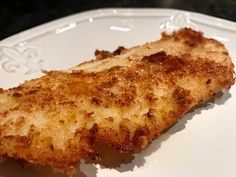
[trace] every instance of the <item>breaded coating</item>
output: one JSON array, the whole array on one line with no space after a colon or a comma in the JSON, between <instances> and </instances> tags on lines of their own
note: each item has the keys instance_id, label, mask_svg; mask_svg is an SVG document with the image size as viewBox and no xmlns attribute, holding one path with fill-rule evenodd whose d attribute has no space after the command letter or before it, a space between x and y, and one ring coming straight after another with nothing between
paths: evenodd
<instances>
[{"instance_id":1,"label":"breaded coating","mask_svg":"<svg viewBox=\"0 0 236 177\"><path fill-rule=\"evenodd\" d=\"M132 152L137 148L144 148L154 139L175 123L194 106L201 104L214 97L216 93L229 88L234 84L234 68L229 55L223 44L213 39L204 38L202 33L188 28L184 28L171 34L163 33L161 40L128 49L120 47L114 52L101 51L97 50L96 55L97 59L83 63L71 69L63 71L49 71L42 77L25 82L17 87L6 90L0 90L0 159L7 157L18 159L22 159L34 164L48 165L72 175L75 171L75 165L83 158L98 158L94 142L102 142L124 152Z\"/></svg>"}]
</instances>

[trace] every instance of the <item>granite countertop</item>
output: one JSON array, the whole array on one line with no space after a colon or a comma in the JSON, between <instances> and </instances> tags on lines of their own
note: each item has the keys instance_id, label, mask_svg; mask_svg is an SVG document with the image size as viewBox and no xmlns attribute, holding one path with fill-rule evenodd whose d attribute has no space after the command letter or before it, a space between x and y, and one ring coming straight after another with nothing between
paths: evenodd
<instances>
[{"instance_id":1,"label":"granite countertop","mask_svg":"<svg viewBox=\"0 0 236 177\"><path fill-rule=\"evenodd\" d=\"M108 0L61 0L54 1L44 0L34 0L30 1L18 0L15 0L1 3L0 10L0 18L1 16L0 25L1 32L0 35L0 40L19 32L52 20L76 13L88 10L100 8L116 7L130 8L134 7L139 8L145 7L144 8L152 7L150 8L170 8L186 10L210 15L226 19L233 21L236 21L236 0L122 0L118 1Z\"/></svg>"}]
</instances>

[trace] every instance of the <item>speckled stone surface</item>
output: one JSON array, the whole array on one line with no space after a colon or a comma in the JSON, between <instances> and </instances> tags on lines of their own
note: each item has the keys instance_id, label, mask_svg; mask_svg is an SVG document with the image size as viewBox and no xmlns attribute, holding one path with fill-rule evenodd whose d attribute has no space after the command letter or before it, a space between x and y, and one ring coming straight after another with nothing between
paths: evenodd
<instances>
[{"instance_id":1,"label":"speckled stone surface","mask_svg":"<svg viewBox=\"0 0 236 177\"><path fill-rule=\"evenodd\" d=\"M19 32L52 20L76 13L88 10L100 8L117 7L130 8L134 7L143 8L141 7L148 8L148 7L155 8L170 8L179 9L197 12L230 20L236 22L236 0L121 0L117 1L111 0L56 0L58 1L50 0L9 0L7 1L1 1L0 10L0 40Z\"/></svg>"}]
</instances>

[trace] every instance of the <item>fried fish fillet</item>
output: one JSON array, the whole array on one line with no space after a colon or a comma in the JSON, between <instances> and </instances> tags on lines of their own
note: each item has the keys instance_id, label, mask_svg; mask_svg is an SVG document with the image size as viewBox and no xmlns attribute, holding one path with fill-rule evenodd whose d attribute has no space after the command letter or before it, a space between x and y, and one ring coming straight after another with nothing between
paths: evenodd
<instances>
[{"instance_id":1,"label":"fried fish fillet","mask_svg":"<svg viewBox=\"0 0 236 177\"><path fill-rule=\"evenodd\" d=\"M96 51L97 59L83 63L69 70L45 72L45 76L25 82L17 87L6 90L0 89L0 158L8 157L18 159L22 159L34 164L49 165L56 169L72 174L75 170L75 164L79 162L81 158L96 158L97 154L94 142L102 142L124 152L131 152L136 148L145 148L152 140L160 135L165 130L174 124L195 105L201 104L214 97L216 93L231 87L235 81L232 61L224 45L213 39L204 38L202 33L188 28L184 28L171 34L162 33L162 38L158 41L127 49L121 47L113 53L105 51Z\"/></svg>"}]
</instances>

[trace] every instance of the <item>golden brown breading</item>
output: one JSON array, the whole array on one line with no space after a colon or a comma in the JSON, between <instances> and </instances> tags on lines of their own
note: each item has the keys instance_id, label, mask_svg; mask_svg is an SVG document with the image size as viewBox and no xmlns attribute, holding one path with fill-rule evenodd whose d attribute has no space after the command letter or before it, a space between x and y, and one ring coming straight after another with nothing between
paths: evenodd
<instances>
[{"instance_id":1,"label":"golden brown breading","mask_svg":"<svg viewBox=\"0 0 236 177\"><path fill-rule=\"evenodd\" d=\"M112 52L104 50L96 50L95 52L96 60L101 60L111 57L118 55L120 55L126 50L123 46L119 46L116 50Z\"/></svg>"},{"instance_id":2,"label":"golden brown breading","mask_svg":"<svg viewBox=\"0 0 236 177\"><path fill-rule=\"evenodd\" d=\"M212 98L217 93L225 89L229 89L234 82L233 64L224 45L212 39L203 38L202 33L185 28L168 35L163 32L161 40L128 49L121 48L113 53L97 51L97 60L86 62L66 71L55 71L45 72L45 76L29 81L17 87L6 90L1 90L0 97L0 156L26 160L32 163L46 165L50 165L54 168L73 174L75 164L79 162L82 157L97 158L97 153L93 143L98 141L109 145L121 151L132 152L136 147L145 148L152 140L160 135L165 130L174 124L187 112L194 106L205 102Z\"/></svg>"}]
</instances>

